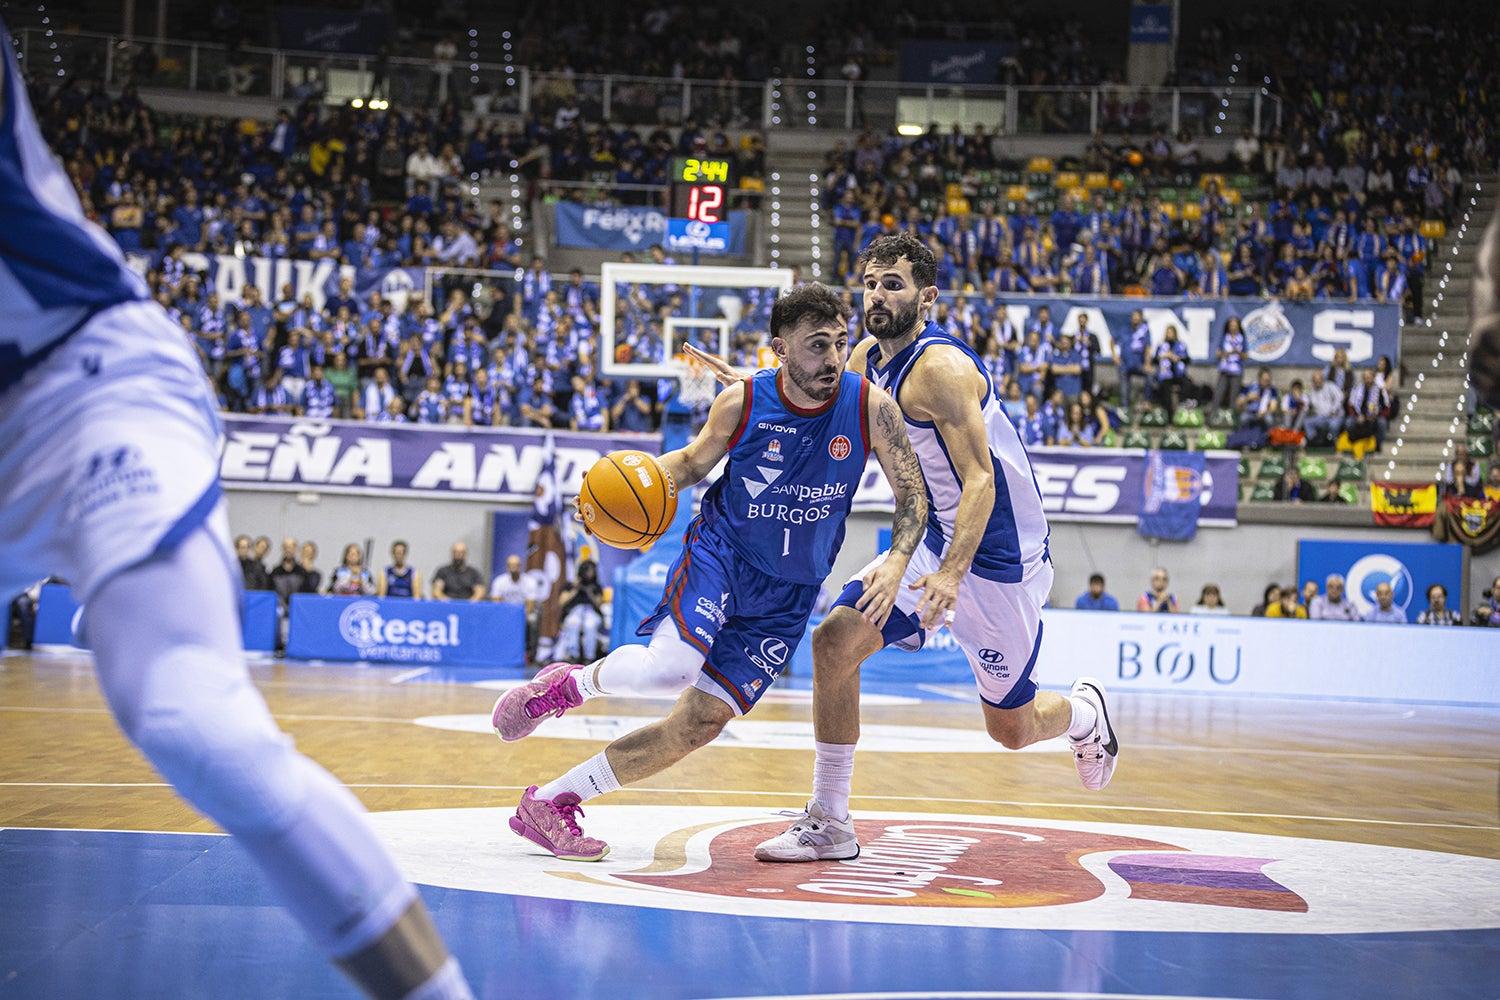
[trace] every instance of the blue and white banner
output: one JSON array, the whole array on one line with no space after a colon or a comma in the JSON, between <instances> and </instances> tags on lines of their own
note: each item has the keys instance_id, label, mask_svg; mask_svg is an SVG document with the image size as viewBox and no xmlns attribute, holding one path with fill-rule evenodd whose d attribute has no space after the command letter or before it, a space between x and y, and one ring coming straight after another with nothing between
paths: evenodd
<instances>
[{"instance_id":1,"label":"blue and white banner","mask_svg":"<svg viewBox=\"0 0 1500 1000\"><path fill-rule=\"evenodd\" d=\"M1344 576L1346 593L1364 615L1376 606L1375 589L1382 582L1390 583L1393 590L1393 606L1404 613L1410 623L1427 607L1426 591L1433 583L1442 584L1447 590L1447 606L1463 614L1462 593L1464 546L1457 544L1381 542L1335 542L1303 539L1298 542L1298 586L1310 581L1316 582L1321 593L1330 574Z\"/></svg>"},{"instance_id":2,"label":"blue and white banner","mask_svg":"<svg viewBox=\"0 0 1500 1000\"><path fill-rule=\"evenodd\" d=\"M1134 45L1148 44L1167 45L1172 42L1172 5L1137 4L1130 7L1130 43Z\"/></svg>"},{"instance_id":3,"label":"blue and white banner","mask_svg":"<svg viewBox=\"0 0 1500 1000\"><path fill-rule=\"evenodd\" d=\"M546 434L555 433L558 488L566 498L575 494L587 469L607 452L624 448L659 451L660 435L554 432L441 425L435 426L257 417L224 414L226 440L221 459L221 478L227 488L414 496L531 503L546 456Z\"/></svg>"},{"instance_id":4,"label":"blue and white banner","mask_svg":"<svg viewBox=\"0 0 1500 1000\"><path fill-rule=\"evenodd\" d=\"M605 250L644 250L655 244L668 245L669 231L667 214L659 209L634 206L585 206L562 201L555 204L554 223L556 244L560 246ZM727 249L719 252L743 256L746 252L746 213L741 210L727 212L728 226Z\"/></svg>"},{"instance_id":5,"label":"blue and white banner","mask_svg":"<svg viewBox=\"0 0 1500 1000\"><path fill-rule=\"evenodd\" d=\"M720 254L728 253L732 241L731 226L730 222L712 223L671 217L668 221L668 233L665 246L668 251Z\"/></svg>"},{"instance_id":6,"label":"blue and white banner","mask_svg":"<svg viewBox=\"0 0 1500 1000\"><path fill-rule=\"evenodd\" d=\"M1003 61L1014 53L1013 44L1000 42L902 41L899 46L899 79L905 83L923 83L992 85L998 83L998 71Z\"/></svg>"},{"instance_id":7,"label":"blue and white banner","mask_svg":"<svg viewBox=\"0 0 1500 1000\"><path fill-rule=\"evenodd\" d=\"M1195 537L1202 505L1205 476L1205 455L1201 452L1151 450L1147 452L1143 500L1137 526L1138 532L1145 537L1180 541L1187 541Z\"/></svg>"},{"instance_id":8,"label":"blue and white banner","mask_svg":"<svg viewBox=\"0 0 1500 1000\"><path fill-rule=\"evenodd\" d=\"M1035 478L1042 495L1044 508L1051 520L1136 524L1146 504L1148 475L1147 453L1139 449L1085 449L1037 447L1028 450ZM1197 487L1198 525L1232 528L1237 518L1238 452L1211 451L1201 454L1203 465ZM853 501L854 511L894 511L894 498L884 474L872 456Z\"/></svg>"},{"instance_id":9,"label":"blue and white banner","mask_svg":"<svg viewBox=\"0 0 1500 1000\"><path fill-rule=\"evenodd\" d=\"M48 584L41 587L33 642L45 645L70 645L74 644L73 621L80 606L73 598L70 587L60 584ZM271 591L242 591L241 596L241 621L243 646L247 651L270 652L275 649L277 620L277 596Z\"/></svg>"},{"instance_id":10,"label":"blue and white banner","mask_svg":"<svg viewBox=\"0 0 1500 1000\"><path fill-rule=\"evenodd\" d=\"M430 601L401 598L372 598L299 594L292 595L287 653L288 658L381 662L412 665L505 667L525 664L525 613L519 606L491 602Z\"/></svg>"},{"instance_id":11,"label":"blue and white banner","mask_svg":"<svg viewBox=\"0 0 1500 1000\"><path fill-rule=\"evenodd\" d=\"M1019 329L1028 329L1041 307L1048 307L1058 331L1077 331L1079 314L1088 316L1088 329L1099 336L1104 357L1109 358L1114 341L1129 338L1131 313L1139 309L1151 331L1153 344L1163 342L1167 325L1175 326L1194 363L1212 363L1227 320L1232 316L1240 318L1247 340L1246 369L1267 366L1321 367L1330 362L1336 349L1345 349L1353 366L1371 365L1383 354L1394 361L1399 358L1401 327L1400 306L1381 303L1294 303L1260 299L1187 300L1170 298L1017 296L998 299L1007 306L1007 316Z\"/></svg>"}]
</instances>

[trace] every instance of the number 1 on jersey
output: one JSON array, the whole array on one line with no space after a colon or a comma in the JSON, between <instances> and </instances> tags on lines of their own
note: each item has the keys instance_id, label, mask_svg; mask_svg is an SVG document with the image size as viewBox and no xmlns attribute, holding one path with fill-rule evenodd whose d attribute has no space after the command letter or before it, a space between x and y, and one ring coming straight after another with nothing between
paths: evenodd
<instances>
[{"instance_id":1,"label":"number 1 on jersey","mask_svg":"<svg viewBox=\"0 0 1500 1000\"><path fill-rule=\"evenodd\" d=\"M784 545L782 555L787 557L790 553L790 528L784 528Z\"/></svg>"}]
</instances>

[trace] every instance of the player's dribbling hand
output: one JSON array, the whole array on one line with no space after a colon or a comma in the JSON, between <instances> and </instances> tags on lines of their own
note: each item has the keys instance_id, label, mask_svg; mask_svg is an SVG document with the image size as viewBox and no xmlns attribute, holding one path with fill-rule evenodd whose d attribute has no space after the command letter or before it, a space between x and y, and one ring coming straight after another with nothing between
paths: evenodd
<instances>
[{"instance_id":1,"label":"player's dribbling hand","mask_svg":"<svg viewBox=\"0 0 1500 1000\"><path fill-rule=\"evenodd\" d=\"M944 625L956 606L960 578L941 571L921 576L910 585L911 590L925 590L914 611L922 628L933 629Z\"/></svg>"},{"instance_id":2,"label":"player's dribbling hand","mask_svg":"<svg viewBox=\"0 0 1500 1000\"><path fill-rule=\"evenodd\" d=\"M591 536L593 533L589 524L582 514L581 509L581 496L575 495L573 499L573 520L583 525L585 532Z\"/></svg>"},{"instance_id":3,"label":"player's dribbling hand","mask_svg":"<svg viewBox=\"0 0 1500 1000\"><path fill-rule=\"evenodd\" d=\"M709 369L721 385L728 388L746 377L730 365L723 359L715 355L703 351L690 344L684 344L683 349L685 354Z\"/></svg>"}]
</instances>

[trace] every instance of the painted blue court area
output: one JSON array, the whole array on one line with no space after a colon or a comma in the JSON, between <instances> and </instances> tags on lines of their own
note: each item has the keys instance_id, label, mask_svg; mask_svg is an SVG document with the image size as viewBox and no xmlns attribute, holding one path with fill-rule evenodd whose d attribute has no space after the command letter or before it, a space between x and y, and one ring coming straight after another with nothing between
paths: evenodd
<instances>
[{"instance_id":1,"label":"painted blue court area","mask_svg":"<svg viewBox=\"0 0 1500 1000\"><path fill-rule=\"evenodd\" d=\"M482 998L682 998L864 995L1141 996L1267 998L1494 998L1500 988L1500 930L1351 934L1166 933L929 926L737 916L422 886L423 895ZM232 840L214 835L11 829L0 831L0 996L57 1000L105 998L349 998L356 993L310 946Z\"/></svg>"}]
</instances>

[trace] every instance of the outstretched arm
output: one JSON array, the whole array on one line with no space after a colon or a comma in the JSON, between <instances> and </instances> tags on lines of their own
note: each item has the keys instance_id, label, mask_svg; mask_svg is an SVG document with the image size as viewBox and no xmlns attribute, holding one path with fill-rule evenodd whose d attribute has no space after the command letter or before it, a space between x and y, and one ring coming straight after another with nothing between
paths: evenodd
<instances>
[{"instance_id":1,"label":"outstretched arm","mask_svg":"<svg viewBox=\"0 0 1500 1000\"><path fill-rule=\"evenodd\" d=\"M682 448L662 455L659 460L663 467L672 477L678 489L683 490L701 481L728 452L730 441L740 422L746 401L746 387L736 382L719 395L711 405L707 421L694 439Z\"/></svg>"},{"instance_id":2,"label":"outstretched arm","mask_svg":"<svg viewBox=\"0 0 1500 1000\"><path fill-rule=\"evenodd\" d=\"M892 529L892 545L886 556L863 580L864 591L855 608L877 629L882 628L895 605L900 583L912 554L923 536L927 515L926 489L919 462L906 433L904 419L895 401L883 390L872 386L869 391L867 416L870 422L872 447L893 490L896 506Z\"/></svg>"}]
</instances>

